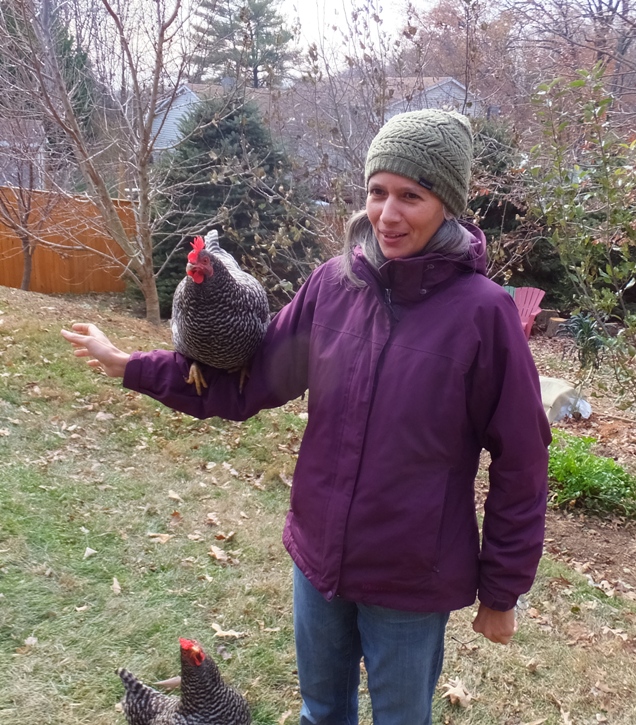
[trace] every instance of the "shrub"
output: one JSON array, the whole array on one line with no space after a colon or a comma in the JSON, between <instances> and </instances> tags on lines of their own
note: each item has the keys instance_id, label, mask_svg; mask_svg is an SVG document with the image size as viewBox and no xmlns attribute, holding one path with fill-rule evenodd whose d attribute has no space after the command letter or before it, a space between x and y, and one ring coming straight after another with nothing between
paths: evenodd
<instances>
[{"instance_id":1,"label":"shrub","mask_svg":"<svg viewBox=\"0 0 636 725\"><path fill-rule=\"evenodd\" d=\"M554 429L552 442L550 446L549 475L552 504L558 507L575 506L596 514L616 513L629 517L636 517L636 478L630 474L613 459L595 455L591 449L596 440L591 437L579 437Z\"/></svg>"}]
</instances>

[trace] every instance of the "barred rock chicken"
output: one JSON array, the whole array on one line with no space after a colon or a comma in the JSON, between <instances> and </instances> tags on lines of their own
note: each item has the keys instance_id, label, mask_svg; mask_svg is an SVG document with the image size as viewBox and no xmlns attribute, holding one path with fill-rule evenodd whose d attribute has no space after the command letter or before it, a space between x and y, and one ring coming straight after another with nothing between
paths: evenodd
<instances>
[{"instance_id":1,"label":"barred rock chicken","mask_svg":"<svg viewBox=\"0 0 636 725\"><path fill-rule=\"evenodd\" d=\"M269 310L266 292L256 279L242 270L232 256L219 246L217 230L213 230L204 238L196 237L192 243L192 250L188 255L187 274L177 287L173 299L171 328L175 350L193 360L187 382L194 383L199 396L207 385L196 362L231 371L241 370L240 387L242 391L250 361L264 337L269 321Z\"/></svg>"},{"instance_id":2,"label":"barred rock chicken","mask_svg":"<svg viewBox=\"0 0 636 725\"><path fill-rule=\"evenodd\" d=\"M145 685L125 669L117 669L126 691L121 704L129 725L249 725L251 718L247 702L238 692L224 683L217 666L196 641L180 638L181 654L181 697L163 694Z\"/></svg>"}]
</instances>

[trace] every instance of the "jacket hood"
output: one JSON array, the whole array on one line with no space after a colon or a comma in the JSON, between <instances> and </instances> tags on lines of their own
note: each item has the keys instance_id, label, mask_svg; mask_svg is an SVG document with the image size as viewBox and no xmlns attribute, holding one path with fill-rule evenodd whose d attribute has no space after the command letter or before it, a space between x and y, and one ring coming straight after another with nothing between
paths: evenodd
<instances>
[{"instance_id":1,"label":"jacket hood","mask_svg":"<svg viewBox=\"0 0 636 725\"><path fill-rule=\"evenodd\" d=\"M461 222L471 235L468 253L460 256L450 256L444 253L423 251L420 255L403 259L393 259L386 262L377 270L366 260L362 248L358 246L354 251L353 270L357 276L373 286L378 285L384 290L391 290L394 301L413 302L419 301L424 297L434 293L440 286L461 274L479 274L486 275L487 259L485 235L476 225L466 222Z\"/></svg>"}]
</instances>

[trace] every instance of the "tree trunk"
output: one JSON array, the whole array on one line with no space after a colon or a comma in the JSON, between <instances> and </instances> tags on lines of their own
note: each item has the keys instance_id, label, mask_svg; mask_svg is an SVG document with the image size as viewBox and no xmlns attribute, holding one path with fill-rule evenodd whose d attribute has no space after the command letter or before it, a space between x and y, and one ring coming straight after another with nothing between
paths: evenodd
<instances>
[{"instance_id":1,"label":"tree trunk","mask_svg":"<svg viewBox=\"0 0 636 725\"><path fill-rule=\"evenodd\" d=\"M158 325L160 322L160 309L159 298L157 290L155 277L150 275L142 280L141 281L141 290L144 296L146 312L146 318L151 324Z\"/></svg>"},{"instance_id":2,"label":"tree trunk","mask_svg":"<svg viewBox=\"0 0 636 725\"><path fill-rule=\"evenodd\" d=\"M23 256L23 273L20 290L29 291L32 273L33 251L28 241L29 240L22 240Z\"/></svg>"}]
</instances>

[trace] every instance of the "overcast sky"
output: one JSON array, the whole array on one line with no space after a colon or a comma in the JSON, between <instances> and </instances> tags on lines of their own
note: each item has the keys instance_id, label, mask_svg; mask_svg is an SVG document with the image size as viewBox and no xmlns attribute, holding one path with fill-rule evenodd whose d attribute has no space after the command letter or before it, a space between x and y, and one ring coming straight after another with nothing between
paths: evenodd
<instances>
[{"instance_id":1,"label":"overcast sky","mask_svg":"<svg viewBox=\"0 0 636 725\"><path fill-rule=\"evenodd\" d=\"M301 34L308 44L312 42L317 42L326 30L326 37L333 39L334 35L332 25L341 26L350 12L351 4L350 0L280 0L280 9L287 21L288 25L292 25L295 18L299 16L301 23ZM401 2L394 0L370 0L374 5L381 8L379 13L383 20L383 26L388 31L394 30L399 26L403 13L395 8L401 6ZM358 6L362 4L362 0L358 0L355 4ZM384 6L388 7L393 6L390 13Z\"/></svg>"}]
</instances>

